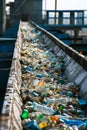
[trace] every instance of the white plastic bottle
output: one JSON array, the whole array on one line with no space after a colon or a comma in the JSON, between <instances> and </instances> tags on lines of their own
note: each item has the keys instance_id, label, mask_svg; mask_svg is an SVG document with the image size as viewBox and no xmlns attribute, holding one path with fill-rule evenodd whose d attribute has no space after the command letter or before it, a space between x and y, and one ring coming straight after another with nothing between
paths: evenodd
<instances>
[{"instance_id":1,"label":"white plastic bottle","mask_svg":"<svg viewBox=\"0 0 87 130\"><path fill-rule=\"evenodd\" d=\"M43 105L41 105L35 102L33 102L33 109L37 111L40 111L45 114L50 115L52 115L56 112L51 108L47 107Z\"/></svg>"}]
</instances>

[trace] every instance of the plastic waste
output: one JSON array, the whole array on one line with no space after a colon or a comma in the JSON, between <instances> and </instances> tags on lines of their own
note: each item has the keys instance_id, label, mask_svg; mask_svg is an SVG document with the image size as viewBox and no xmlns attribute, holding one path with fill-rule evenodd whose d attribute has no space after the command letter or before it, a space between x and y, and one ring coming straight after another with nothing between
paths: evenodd
<instances>
[{"instance_id":1,"label":"plastic waste","mask_svg":"<svg viewBox=\"0 0 87 130\"><path fill-rule=\"evenodd\" d=\"M65 97L66 98L61 97L58 99L54 99L56 98L51 99L47 99L48 104L55 103L53 102L57 103L61 103L65 104L69 102L69 98Z\"/></svg>"},{"instance_id":2,"label":"plastic waste","mask_svg":"<svg viewBox=\"0 0 87 130\"><path fill-rule=\"evenodd\" d=\"M38 120L42 120L44 118L43 114L39 114L37 117Z\"/></svg>"},{"instance_id":3,"label":"plastic waste","mask_svg":"<svg viewBox=\"0 0 87 130\"><path fill-rule=\"evenodd\" d=\"M25 125L27 129L28 128L31 130L41 130L36 121L34 120L33 120L29 122Z\"/></svg>"},{"instance_id":4,"label":"plastic waste","mask_svg":"<svg viewBox=\"0 0 87 130\"><path fill-rule=\"evenodd\" d=\"M22 80L21 95L23 103L22 109L23 109L21 116L23 125L25 126L24 128L31 130L87 130L86 122L82 119L84 119L87 117L86 112L86 101L82 99L78 99L78 95L79 89L73 82L68 83L66 76L63 74L65 67L65 65L63 59L64 55L60 51L56 50L58 49L53 42L46 38L45 40L43 39L44 35L41 36L41 32L36 30L36 28L32 28L31 26L27 32L27 28L25 25L26 29L22 29L22 39L23 43L21 53L20 51L21 56L20 60L22 76L21 75Z\"/></svg>"},{"instance_id":5,"label":"plastic waste","mask_svg":"<svg viewBox=\"0 0 87 130\"><path fill-rule=\"evenodd\" d=\"M56 122L55 121L57 122L59 120L58 116L55 115L51 117L52 122Z\"/></svg>"},{"instance_id":6,"label":"plastic waste","mask_svg":"<svg viewBox=\"0 0 87 130\"><path fill-rule=\"evenodd\" d=\"M77 110L77 114L80 118L81 117L83 116L84 118L84 113L85 115L84 111L83 111L80 109Z\"/></svg>"},{"instance_id":7,"label":"plastic waste","mask_svg":"<svg viewBox=\"0 0 87 130\"><path fill-rule=\"evenodd\" d=\"M33 84L32 82L33 86L37 86L39 82L39 81L40 80L37 79L33 80Z\"/></svg>"},{"instance_id":8,"label":"plastic waste","mask_svg":"<svg viewBox=\"0 0 87 130\"><path fill-rule=\"evenodd\" d=\"M26 68L26 71L32 74L33 74L33 73L32 69L28 66L24 67Z\"/></svg>"},{"instance_id":9,"label":"plastic waste","mask_svg":"<svg viewBox=\"0 0 87 130\"><path fill-rule=\"evenodd\" d=\"M40 73L39 72L36 76L39 78L43 78L43 75Z\"/></svg>"},{"instance_id":10,"label":"plastic waste","mask_svg":"<svg viewBox=\"0 0 87 130\"><path fill-rule=\"evenodd\" d=\"M78 128L78 130L87 130L87 124L85 123L81 124Z\"/></svg>"},{"instance_id":11,"label":"plastic waste","mask_svg":"<svg viewBox=\"0 0 87 130\"><path fill-rule=\"evenodd\" d=\"M82 99L78 99L78 103L81 105L85 105L86 103L86 101Z\"/></svg>"},{"instance_id":12,"label":"plastic waste","mask_svg":"<svg viewBox=\"0 0 87 130\"><path fill-rule=\"evenodd\" d=\"M27 27L25 26L24 25L21 29L21 31L25 31L26 32L27 31Z\"/></svg>"},{"instance_id":13,"label":"plastic waste","mask_svg":"<svg viewBox=\"0 0 87 130\"><path fill-rule=\"evenodd\" d=\"M39 123L40 130L41 129L48 127L47 126L47 122L46 121Z\"/></svg>"},{"instance_id":14,"label":"plastic waste","mask_svg":"<svg viewBox=\"0 0 87 130\"><path fill-rule=\"evenodd\" d=\"M72 97L73 97L73 95L72 91L67 91L67 96Z\"/></svg>"},{"instance_id":15,"label":"plastic waste","mask_svg":"<svg viewBox=\"0 0 87 130\"><path fill-rule=\"evenodd\" d=\"M72 126L73 130L78 130L78 127L75 125Z\"/></svg>"},{"instance_id":16,"label":"plastic waste","mask_svg":"<svg viewBox=\"0 0 87 130\"><path fill-rule=\"evenodd\" d=\"M22 112L21 117L23 119L27 119L29 115L29 111L26 109L25 108Z\"/></svg>"},{"instance_id":17,"label":"plastic waste","mask_svg":"<svg viewBox=\"0 0 87 130\"><path fill-rule=\"evenodd\" d=\"M62 111L65 107L65 106L60 104L59 106L59 110Z\"/></svg>"},{"instance_id":18,"label":"plastic waste","mask_svg":"<svg viewBox=\"0 0 87 130\"><path fill-rule=\"evenodd\" d=\"M70 126L75 125L79 126L83 124L83 121L79 120L75 120L71 119L73 120L67 119L62 118L62 119L66 124Z\"/></svg>"},{"instance_id":19,"label":"plastic waste","mask_svg":"<svg viewBox=\"0 0 87 130\"><path fill-rule=\"evenodd\" d=\"M67 120L66 119L68 120L73 118L72 117L68 115L60 115L62 114L58 115L60 114L55 114L58 118L58 119L62 120L63 119Z\"/></svg>"},{"instance_id":20,"label":"plastic waste","mask_svg":"<svg viewBox=\"0 0 87 130\"><path fill-rule=\"evenodd\" d=\"M58 70L62 69L64 66L64 64L63 63L59 63L58 68Z\"/></svg>"},{"instance_id":21,"label":"plastic waste","mask_svg":"<svg viewBox=\"0 0 87 130\"><path fill-rule=\"evenodd\" d=\"M35 102L33 102L33 109L37 111L42 111L42 113L49 115L53 115L55 111L51 108L47 107L43 105L41 105Z\"/></svg>"},{"instance_id":22,"label":"plastic waste","mask_svg":"<svg viewBox=\"0 0 87 130\"><path fill-rule=\"evenodd\" d=\"M39 95L38 93L34 92L32 92L32 95L36 97L40 96Z\"/></svg>"}]
</instances>

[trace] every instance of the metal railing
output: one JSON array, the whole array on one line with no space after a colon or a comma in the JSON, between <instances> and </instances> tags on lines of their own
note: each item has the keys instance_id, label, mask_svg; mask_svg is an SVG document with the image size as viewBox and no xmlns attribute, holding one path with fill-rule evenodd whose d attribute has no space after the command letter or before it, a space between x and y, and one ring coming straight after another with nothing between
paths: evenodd
<instances>
[{"instance_id":1,"label":"metal railing","mask_svg":"<svg viewBox=\"0 0 87 130\"><path fill-rule=\"evenodd\" d=\"M47 10L46 13L46 23L49 25L53 25L64 26L62 25L71 26L78 26L87 27L87 10L55 10L57 11L53 10Z\"/></svg>"}]
</instances>

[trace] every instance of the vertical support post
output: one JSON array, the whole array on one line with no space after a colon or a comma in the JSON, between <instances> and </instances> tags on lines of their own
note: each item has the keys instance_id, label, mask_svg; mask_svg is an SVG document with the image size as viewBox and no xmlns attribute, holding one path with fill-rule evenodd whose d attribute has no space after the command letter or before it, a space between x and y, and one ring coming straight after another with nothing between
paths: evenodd
<instances>
[{"instance_id":1,"label":"vertical support post","mask_svg":"<svg viewBox=\"0 0 87 130\"><path fill-rule=\"evenodd\" d=\"M49 24L49 11L45 11L47 12L46 15L47 13L46 18L46 23Z\"/></svg>"},{"instance_id":2,"label":"vertical support post","mask_svg":"<svg viewBox=\"0 0 87 130\"><path fill-rule=\"evenodd\" d=\"M77 38L79 34L79 29L75 29L77 30L74 30L74 37ZM75 41L76 45L78 43L76 39Z\"/></svg>"},{"instance_id":3,"label":"vertical support post","mask_svg":"<svg viewBox=\"0 0 87 130\"><path fill-rule=\"evenodd\" d=\"M59 21L58 19L59 23L58 21L59 25L61 25L63 24L63 11L59 11Z\"/></svg>"},{"instance_id":4,"label":"vertical support post","mask_svg":"<svg viewBox=\"0 0 87 130\"><path fill-rule=\"evenodd\" d=\"M57 4L57 0L55 0L55 15L54 20L54 24L56 24L56 16Z\"/></svg>"},{"instance_id":5,"label":"vertical support post","mask_svg":"<svg viewBox=\"0 0 87 130\"><path fill-rule=\"evenodd\" d=\"M70 13L70 24L73 25L74 25L74 19L75 21L74 16L74 12L72 10Z\"/></svg>"},{"instance_id":6,"label":"vertical support post","mask_svg":"<svg viewBox=\"0 0 87 130\"><path fill-rule=\"evenodd\" d=\"M85 20L84 14L84 10L82 13L82 27L84 24L84 18Z\"/></svg>"}]
</instances>

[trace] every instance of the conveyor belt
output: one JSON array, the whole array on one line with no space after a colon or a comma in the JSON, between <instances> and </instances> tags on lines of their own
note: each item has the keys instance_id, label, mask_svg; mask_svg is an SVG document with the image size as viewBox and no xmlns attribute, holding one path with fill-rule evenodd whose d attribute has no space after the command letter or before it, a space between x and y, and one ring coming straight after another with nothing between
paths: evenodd
<instances>
[{"instance_id":1,"label":"conveyor belt","mask_svg":"<svg viewBox=\"0 0 87 130\"><path fill-rule=\"evenodd\" d=\"M12 70L10 74L10 76L8 80L9 83L8 84L7 90L5 98L2 114L1 119L3 125L0 126L0 128L7 128L7 130L10 128L12 129L21 130L23 129L21 124L21 120L20 117L22 113L23 104L20 96L21 83L21 70L26 73L25 69L26 66L25 65L24 70L21 69L20 62L24 64L23 60L20 61L20 53L21 51L21 55L27 57L24 59L32 57L29 55L27 55L27 53L31 53L31 55L35 55L35 52L32 52L32 49L29 48L30 49L26 52L24 51L27 46L27 50L28 48L28 46L27 42L31 42L31 46L33 42L38 42L38 37L35 40L34 36L36 35L33 35L34 40L30 37L28 37L30 34L29 32L32 27L32 31L35 27L36 31L34 32L38 32L39 30L42 32L41 35L39 43L40 42L44 43L43 44L44 51L49 50L48 56L50 53L50 52L55 55L56 55L56 58L58 58L58 56L62 56L65 65L65 69L64 73L66 77L67 75L67 81L74 82L77 87L79 86L80 87L80 91L79 96L87 100L87 94L86 96L87 88L86 86L87 82L87 62L84 56L81 55L77 52L68 46L66 45L58 39L56 38L51 34L50 33L34 24L33 25L35 26L30 26L29 28L30 22L29 24L25 23L22 23L20 24L21 28L22 28L24 24L23 32L24 31L25 34L24 37L23 36L21 32L22 30L23 29L20 29L19 37L18 37L14 54L17 54L12 58L15 58L15 60L13 60L12 66ZM32 65L33 61L32 59L30 66L30 68L28 66L26 69L30 69L29 71L33 70ZM28 35L26 35L26 30L25 26L27 25L27 30L29 26ZM29 75L32 73L32 75L33 75L32 71L31 73L29 72L30 73L27 78L28 81L30 81ZM53 57L49 56L51 59L50 61L54 60L53 59ZM25 91L25 94L28 94L29 91ZM36 55L35 60L37 60L37 56ZM37 66L36 62L33 63ZM22 76L23 79L26 79L24 78L26 77ZM25 42L25 44L22 44L22 42ZM24 48L22 51L21 48L24 47ZM43 76L38 74L37 76ZM28 63L26 59L26 64ZM48 70L45 68L48 72L49 70L48 68ZM40 64L41 62L37 63ZM40 59L43 60L43 58ZM55 62L54 66L56 64ZM39 69L37 68L36 68L37 70ZM30 64L30 59L29 62ZM54 75L53 75L52 76L56 76ZM85 87L85 92L84 90ZM35 78L34 76L33 78ZM55 78L57 77L53 77ZM24 87L26 87L25 85ZM31 96L30 94L29 96ZM8 105L8 109L7 107ZM4 117L4 121L3 119ZM36 47L36 44L35 45ZM38 44L37 45L38 47ZM24 97L25 99L25 96Z\"/></svg>"},{"instance_id":2,"label":"conveyor belt","mask_svg":"<svg viewBox=\"0 0 87 130\"><path fill-rule=\"evenodd\" d=\"M42 37L38 38L37 33L38 35L37 30L32 29L33 31L32 30L33 33L30 32L30 37L25 37L27 36L26 32L23 32L24 37L22 38L27 40L23 40L22 45L23 46L21 52L22 78L21 95L23 103L22 110L21 119L22 117L22 123L24 127L24 129L27 128L31 130L35 129L39 130L43 130L46 128L54 130L58 130L62 129L57 125L61 123L59 122L55 123L51 120L53 116L58 116L59 120L63 119L66 125L69 120L71 121L69 122L74 122L72 120L76 121L77 118L77 122L81 121L83 120L78 120L79 117L77 113L74 118L74 115L72 108L70 110L69 112L67 107L69 102L69 104L76 110L74 112L82 109L80 108L79 103L77 103L78 105L74 104L74 99L77 99L79 102L79 98L81 98L78 94L80 92L76 92L76 90L79 91L78 87L74 84L74 78L76 77L77 73L74 69L76 67L75 62L74 63L72 58L71 60L70 67L71 71L65 75L62 73L67 70L67 64L65 67L65 63L68 61L64 60L66 56L66 53L64 57L63 52L60 48L58 52L57 47L55 44L55 42L51 42L50 39L46 38L47 37L43 38ZM74 85L70 90L67 85L68 80L67 80L69 73L73 73L73 75L69 77L73 78L72 79L72 82ZM63 112L62 110L60 113L60 106L63 105L66 110ZM66 128L70 130L70 126L74 126L69 123L67 128L67 126L63 126L62 128ZM75 95L71 96L72 94L73 88L77 94L76 96ZM42 120L38 119L39 113L42 117ZM65 46L63 43L59 42L60 45L61 43L61 48ZM56 91L55 91L50 88L54 86L55 88L56 86ZM27 117L24 116L25 110L26 108ZM67 54L72 55L69 53L74 53L73 50ZM69 116L72 116L71 119L67 120ZM73 124L79 127L78 123ZM61 69L59 69L60 64L62 64ZM64 99L66 99L68 97L68 103ZM67 95L68 91L71 95ZM29 106L26 104L30 102ZM48 114L50 119L48 121ZM64 96L63 100L60 99ZM59 112L56 115L55 112ZM86 118L86 112L84 118ZM68 117L63 114L67 115L68 113ZM69 48L66 47L68 51ZM63 79L62 77L67 77ZM56 126L58 127L56 129L55 125ZM59 51L61 51L60 55ZM39 40L42 39L42 41ZM56 43L57 44L58 40ZM35 118L35 123L34 121Z\"/></svg>"}]
</instances>

